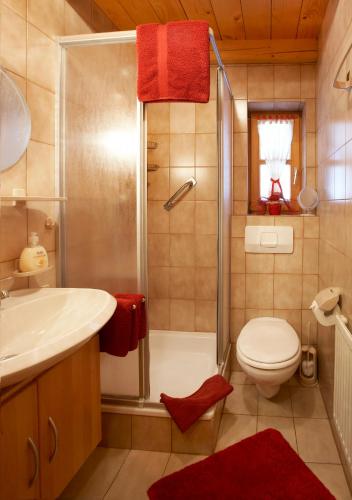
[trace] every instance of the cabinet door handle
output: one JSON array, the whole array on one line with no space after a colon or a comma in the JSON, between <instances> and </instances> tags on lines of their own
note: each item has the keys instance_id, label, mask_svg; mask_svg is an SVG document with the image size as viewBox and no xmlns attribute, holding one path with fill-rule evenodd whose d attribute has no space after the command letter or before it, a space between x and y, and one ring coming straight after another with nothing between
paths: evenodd
<instances>
[{"instance_id":1,"label":"cabinet door handle","mask_svg":"<svg viewBox=\"0 0 352 500\"><path fill-rule=\"evenodd\" d=\"M29 487L31 487L37 479L39 472L39 454L38 449L36 445L31 437L28 437L28 444L30 448L33 453L35 465L35 470L33 476L30 478L29 483Z\"/></svg>"},{"instance_id":2,"label":"cabinet door handle","mask_svg":"<svg viewBox=\"0 0 352 500\"><path fill-rule=\"evenodd\" d=\"M49 457L49 463L51 463L54 459L57 453L58 447L58 430L56 425L52 417L49 416L48 420L49 426L51 429L53 433L54 439L54 448L52 453Z\"/></svg>"}]
</instances>

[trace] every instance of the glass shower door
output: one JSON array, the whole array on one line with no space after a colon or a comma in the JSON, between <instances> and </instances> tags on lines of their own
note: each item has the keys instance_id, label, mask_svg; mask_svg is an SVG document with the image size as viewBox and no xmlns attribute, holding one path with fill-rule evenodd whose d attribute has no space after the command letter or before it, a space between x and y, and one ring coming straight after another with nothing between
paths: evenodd
<instances>
[{"instance_id":1,"label":"glass shower door","mask_svg":"<svg viewBox=\"0 0 352 500\"><path fill-rule=\"evenodd\" d=\"M62 270L62 285L68 287L83 287L103 289L111 293L121 292L132 293L145 291L143 200L144 187L143 170L140 165L143 161L142 118L143 109L136 99L136 58L135 41L90 42L62 44L61 99L61 162L63 190L67 199L62 222L61 252L63 261ZM142 390L139 377L141 355L135 350L125 358L107 359L106 364L113 361L119 364L113 371L118 369L119 377L103 377L102 383L112 392L138 398Z\"/></svg>"}]
</instances>

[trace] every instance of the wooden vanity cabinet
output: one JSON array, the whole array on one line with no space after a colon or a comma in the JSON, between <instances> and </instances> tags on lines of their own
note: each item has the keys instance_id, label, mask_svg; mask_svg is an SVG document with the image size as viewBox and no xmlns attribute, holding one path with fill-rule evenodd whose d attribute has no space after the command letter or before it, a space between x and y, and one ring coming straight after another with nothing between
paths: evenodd
<instances>
[{"instance_id":1,"label":"wooden vanity cabinet","mask_svg":"<svg viewBox=\"0 0 352 500\"><path fill-rule=\"evenodd\" d=\"M101 439L100 385L99 370L99 339L95 337L77 351L42 374L29 385L15 394L3 404L0 410L0 500L42 499L49 500L57 498ZM32 485L30 482L35 473L36 460L38 460L38 474ZM29 436L39 453L34 453L33 444L28 442Z\"/></svg>"},{"instance_id":2,"label":"wooden vanity cabinet","mask_svg":"<svg viewBox=\"0 0 352 500\"><path fill-rule=\"evenodd\" d=\"M39 469L39 452L37 400L37 388L35 383L32 383L1 405L0 416L0 500L23 500L39 498L40 492Z\"/></svg>"}]
</instances>

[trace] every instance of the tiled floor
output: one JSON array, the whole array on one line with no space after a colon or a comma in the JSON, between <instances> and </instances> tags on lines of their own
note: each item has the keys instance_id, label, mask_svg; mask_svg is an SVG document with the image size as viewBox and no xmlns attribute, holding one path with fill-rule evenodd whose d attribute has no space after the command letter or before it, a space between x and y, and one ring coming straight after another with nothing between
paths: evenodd
<instances>
[{"instance_id":1,"label":"tiled floor","mask_svg":"<svg viewBox=\"0 0 352 500\"><path fill-rule=\"evenodd\" d=\"M322 398L318 388L302 388L294 379L280 389L280 393L271 400L267 400L258 395L256 388L242 372L233 372L231 379L235 389L227 399L221 423L216 450L220 450L266 428L270 427L278 429L313 471L339 500L350 500L351 498L332 434ZM147 498L146 492L149 486L159 478L200 460L205 457L198 455L174 454L159 452L97 448L64 492L60 499L101 500L143 500Z\"/></svg>"}]
</instances>

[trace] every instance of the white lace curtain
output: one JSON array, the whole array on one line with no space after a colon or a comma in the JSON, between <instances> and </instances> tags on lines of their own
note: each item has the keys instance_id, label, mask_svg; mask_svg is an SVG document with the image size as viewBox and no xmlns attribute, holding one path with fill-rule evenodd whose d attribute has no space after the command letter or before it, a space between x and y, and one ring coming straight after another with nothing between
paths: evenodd
<instances>
[{"instance_id":1,"label":"white lace curtain","mask_svg":"<svg viewBox=\"0 0 352 500\"><path fill-rule=\"evenodd\" d=\"M271 179L275 180L280 179L280 176L286 164L286 161L290 159L291 151L291 146L293 135L294 120L290 119L276 119L272 120L268 119L258 120L259 145L260 153L260 160L264 161L270 170Z\"/></svg>"}]
</instances>

